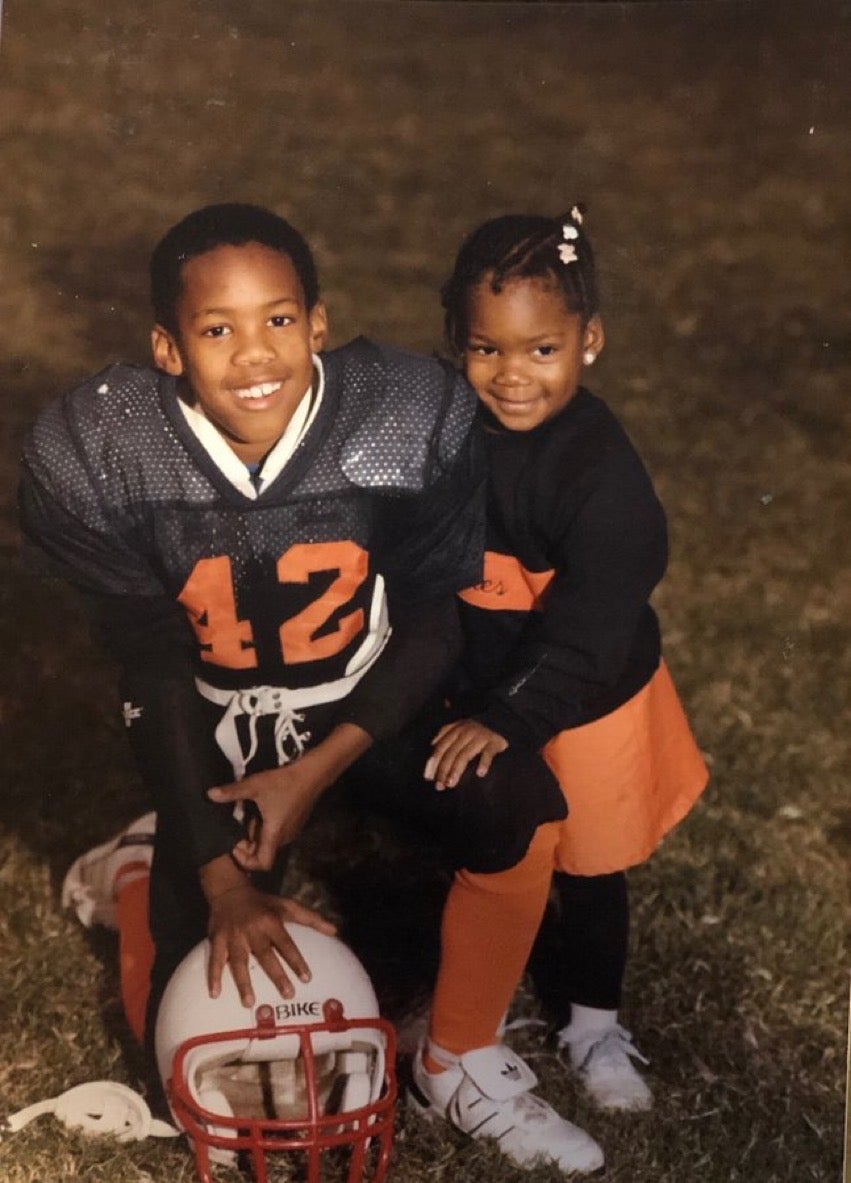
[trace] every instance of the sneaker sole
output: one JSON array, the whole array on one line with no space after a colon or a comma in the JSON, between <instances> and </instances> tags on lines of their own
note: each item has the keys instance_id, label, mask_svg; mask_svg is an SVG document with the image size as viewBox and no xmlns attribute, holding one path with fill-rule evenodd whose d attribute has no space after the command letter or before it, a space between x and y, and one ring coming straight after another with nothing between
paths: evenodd
<instances>
[{"instance_id":1,"label":"sneaker sole","mask_svg":"<svg viewBox=\"0 0 851 1183\"><path fill-rule=\"evenodd\" d=\"M626 1101L608 1101L599 1097L588 1086L582 1086L585 1094L597 1110L601 1112L649 1112L654 1106L654 1098L652 1094L647 1098L638 1098Z\"/></svg>"},{"instance_id":2,"label":"sneaker sole","mask_svg":"<svg viewBox=\"0 0 851 1183\"><path fill-rule=\"evenodd\" d=\"M507 1160L520 1170L532 1170L539 1166L554 1166L570 1175L584 1176L594 1174L604 1169L605 1163L601 1150L599 1165L569 1168L561 1165L556 1159L543 1152L531 1160L518 1159L501 1145L499 1138L485 1135L477 1138L475 1133L466 1131L457 1126L449 1117L441 1113L433 1103L423 1094L414 1081L410 1081L406 1090L406 1105L418 1118L434 1124L439 1120L443 1122L455 1133L471 1141L486 1141L496 1146Z\"/></svg>"},{"instance_id":3,"label":"sneaker sole","mask_svg":"<svg viewBox=\"0 0 851 1183\"><path fill-rule=\"evenodd\" d=\"M89 928L97 924L114 928L115 920L115 907L98 903L91 889L83 880L83 869L107 857L124 846L151 846L154 840L155 814L151 813L131 824L141 826L150 819L151 830L133 829L90 849L74 861L63 879L60 900L62 909L73 910L84 927Z\"/></svg>"}]
</instances>

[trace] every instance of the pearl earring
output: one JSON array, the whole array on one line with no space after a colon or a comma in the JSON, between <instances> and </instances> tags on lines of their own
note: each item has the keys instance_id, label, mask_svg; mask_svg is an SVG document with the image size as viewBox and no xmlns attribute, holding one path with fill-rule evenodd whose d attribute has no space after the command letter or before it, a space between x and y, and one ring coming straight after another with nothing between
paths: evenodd
<instances>
[{"instance_id":1,"label":"pearl earring","mask_svg":"<svg viewBox=\"0 0 851 1183\"><path fill-rule=\"evenodd\" d=\"M590 366L595 362L596 358L596 354L590 350L586 350L583 355L583 362L586 366Z\"/></svg>"}]
</instances>

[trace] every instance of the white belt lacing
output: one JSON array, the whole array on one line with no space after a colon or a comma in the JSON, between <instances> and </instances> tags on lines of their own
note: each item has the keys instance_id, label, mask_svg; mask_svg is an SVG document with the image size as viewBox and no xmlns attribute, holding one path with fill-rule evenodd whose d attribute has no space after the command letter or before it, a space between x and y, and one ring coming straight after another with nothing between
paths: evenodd
<instances>
[{"instance_id":1,"label":"white belt lacing","mask_svg":"<svg viewBox=\"0 0 851 1183\"><path fill-rule=\"evenodd\" d=\"M369 622L366 637L347 665L347 673L333 681L296 690L283 687L258 686L243 690L224 690L196 677L197 690L208 700L226 708L214 734L220 749L232 765L236 781L242 779L258 748L257 720L264 715L276 715L274 734L278 763L283 765L300 755L311 738L309 731L299 731L297 724L304 722L303 710L308 707L338 701L347 697L380 655L391 634L388 620L383 578L377 575L369 612ZM249 742L247 751L242 751L235 719L241 715L249 716ZM293 753L287 751L287 741L292 743Z\"/></svg>"},{"instance_id":2,"label":"white belt lacing","mask_svg":"<svg viewBox=\"0 0 851 1183\"><path fill-rule=\"evenodd\" d=\"M311 706L337 701L350 693L365 671L360 668L356 673L319 686L293 690L281 687L259 686L244 690L227 690L215 687L196 677L197 690L208 700L226 708L215 730L215 737L220 749L232 765L236 780L241 780L258 749L258 721L261 716L276 715L274 727L276 754L279 765L287 764L302 753L311 738L310 731L298 729L304 721L304 709ZM242 715L248 716L249 742L245 751L241 744L235 719Z\"/></svg>"}]
</instances>

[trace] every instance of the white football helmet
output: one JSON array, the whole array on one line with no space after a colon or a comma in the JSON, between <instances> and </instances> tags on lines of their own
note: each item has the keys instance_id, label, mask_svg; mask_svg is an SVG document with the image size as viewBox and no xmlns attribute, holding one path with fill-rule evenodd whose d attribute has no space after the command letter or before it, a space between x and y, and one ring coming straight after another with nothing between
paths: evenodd
<instances>
[{"instance_id":1,"label":"white football helmet","mask_svg":"<svg viewBox=\"0 0 851 1183\"><path fill-rule=\"evenodd\" d=\"M248 963L256 1001L253 1009L244 1008L230 973L224 972L220 997L211 999L207 987L208 941L200 942L181 963L169 982L158 1013L156 1043L158 1066L175 1122L192 1140L201 1183L212 1183L211 1162L234 1162L242 1153L252 1166L258 1183L270 1183L269 1153L299 1154L307 1170L298 1176L308 1183L321 1183L324 1153L341 1147L351 1153L346 1183L382 1183L392 1147L397 1092L394 1028L380 1017L372 983L360 962L346 944L296 923L286 925L313 974L309 984L292 975L295 997L285 1000L254 958Z\"/></svg>"}]
</instances>

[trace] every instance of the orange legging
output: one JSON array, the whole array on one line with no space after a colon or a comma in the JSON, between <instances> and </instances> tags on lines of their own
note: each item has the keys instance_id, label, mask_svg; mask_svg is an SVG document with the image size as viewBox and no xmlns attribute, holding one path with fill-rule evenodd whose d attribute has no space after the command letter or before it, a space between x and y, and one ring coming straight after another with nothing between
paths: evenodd
<instances>
[{"instance_id":1,"label":"orange legging","mask_svg":"<svg viewBox=\"0 0 851 1183\"><path fill-rule=\"evenodd\" d=\"M510 870L492 874L457 871L445 905L442 923L442 955L431 1016L430 1036L438 1046L456 1055L496 1042L500 1023L522 978L545 907L552 875L559 823L540 826L524 859ZM120 949L121 996L128 1024L141 1043L154 953L148 922L148 877L132 879L118 891L117 909Z\"/></svg>"},{"instance_id":2,"label":"orange legging","mask_svg":"<svg viewBox=\"0 0 851 1183\"><path fill-rule=\"evenodd\" d=\"M142 875L119 886L116 900L122 1004L128 1024L140 1044L144 1038L145 1015L155 951L149 928L149 876Z\"/></svg>"},{"instance_id":3,"label":"orange legging","mask_svg":"<svg viewBox=\"0 0 851 1183\"><path fill-rule=\"evenodd\" d=\"M442 952L429 1029L430 1038L441 1048L456 1055L497 1042L499 1026L521 981L546 906L552 875L560 823L540 825L523 860L509 870L492 874L457 872L445 905L442 924Z\"/></svg>"}]
</instances>

